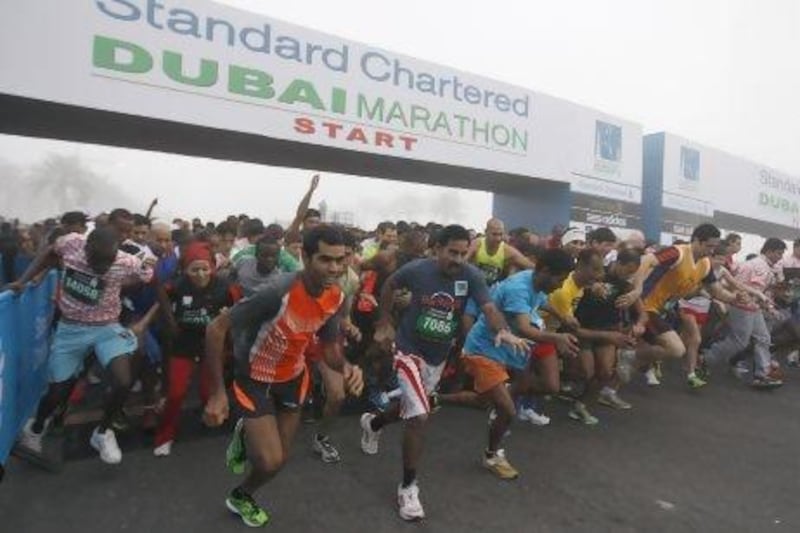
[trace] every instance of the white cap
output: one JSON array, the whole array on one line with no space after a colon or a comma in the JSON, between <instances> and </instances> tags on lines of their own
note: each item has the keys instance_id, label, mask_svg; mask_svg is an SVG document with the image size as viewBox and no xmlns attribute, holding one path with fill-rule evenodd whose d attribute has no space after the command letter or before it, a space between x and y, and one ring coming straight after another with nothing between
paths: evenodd
<instances>
[{"instance_id":1,"label":"white cap","mask_svg":"<svg viewBox=\"0 0 800 533\"><path fill-rule=\"evenodd\" d=\"M564 233L561 238L561 242L562 246L563 246L570 242L575 241L586 241L586 235L585 231L577 228L568 228Z\"/></svg>"}]
</instances>

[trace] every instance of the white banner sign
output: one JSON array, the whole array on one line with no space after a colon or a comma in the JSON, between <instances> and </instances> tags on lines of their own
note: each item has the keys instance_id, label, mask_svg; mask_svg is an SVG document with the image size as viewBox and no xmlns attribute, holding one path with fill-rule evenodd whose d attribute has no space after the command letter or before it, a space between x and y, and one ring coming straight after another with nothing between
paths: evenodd
<instances>
[{"instance_id":1,"label":"white banner sign","mask_svg":"<svg viewBox=\"0 0 800 533\"><path fill-rule=\"evenodd\" d=\"M527 90L207 1L178 2L174 0L19 0L5 2L0 19L0 93L352 150L478 168L574 183L580 190L595 189L598 194L627 198L641 187L641 129L637 125ZM616 186L585 186L586 178Z\"/></svg>"}]
</instances>

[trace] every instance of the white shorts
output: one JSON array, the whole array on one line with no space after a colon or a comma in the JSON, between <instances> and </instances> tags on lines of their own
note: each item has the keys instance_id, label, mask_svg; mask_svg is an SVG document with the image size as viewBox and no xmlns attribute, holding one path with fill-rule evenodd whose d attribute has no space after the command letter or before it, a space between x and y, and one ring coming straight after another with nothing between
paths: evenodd
<instances>
[{"instance_id":1,"label":"white shorts","mask_svg":"<svg viewBox=\"0 0 800 533\"><path fill-rule=\"evenodd\" d=\"M420 356L405 354L398 351L394 357L394 365L401 391L400 406L400 415L402 419L408 419L431 413L428 397L436 388L440 380L446 361L436 366L429 365Z\"/></svg>"}]
</instances>

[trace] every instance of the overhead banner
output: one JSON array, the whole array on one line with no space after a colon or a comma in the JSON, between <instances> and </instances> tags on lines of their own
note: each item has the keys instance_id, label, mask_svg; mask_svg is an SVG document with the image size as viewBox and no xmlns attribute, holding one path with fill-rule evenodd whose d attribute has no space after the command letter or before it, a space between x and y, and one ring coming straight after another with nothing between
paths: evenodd
<instances>
[{"instance_id":1,"label":"overhead banner","mask_svg":"<svg viewBox=\"0 0 800 533\"><path fill-rule=\"evenodd\" d=\"M203 0L188 2L146 0L6 1L0 19L0 93L319 145L570 182L585 190L584 180L593 180L618 186L595 187L600 194L630 197L627 187L641 187L640 127L560 100L518 87Z\"/></svg>"}]
</instances>

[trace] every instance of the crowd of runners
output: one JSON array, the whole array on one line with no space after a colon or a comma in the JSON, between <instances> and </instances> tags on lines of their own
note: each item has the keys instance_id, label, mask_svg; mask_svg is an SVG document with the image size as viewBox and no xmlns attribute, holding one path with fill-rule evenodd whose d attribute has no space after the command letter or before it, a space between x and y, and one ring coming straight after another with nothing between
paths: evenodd
<instances>
[{"instance_id":1,"label":"crowd of runners","mask_svg":"<svg viewBox=\"0 0 800 533\"><path fill-rule=\"evenodd\" d=\"M156 201L144 215L118 208L93 220L77 211L29 228L2 227L2 285L16 293L51 269L59 269L58 307L48 364L49 386L17 443L29 453L41 453L45 434L61 424L79 389L99 374L109 385L102 416L89 442L105 463L119 463L123 457L114 432L126 424L125 405L132 388L140 389L145 406L141 424L154 430L153 454L165 461L180 440L179 418L192 381L196 379L207 425L231 424L233 435L224 457L232 473L243 476L224 501L248 526L263 526L270 518L254 497L284 466L298 426L312 401L317 419L311 446L325 464L342 460L330 430L346 401L365 410L352 431L360 431L363 454L378 455L383 427L402 422L402 471L397 488L397 511L404 520L424 519L418 477L430 415L449 403L485 409L488 418L474 429L488 434L479 458L489 473L509 481L519 476L504 448L512 422L548 425L542 398L555 395L571 403L568 417L585 426L602 423L601 407L630 411L623 389L633 379L658 387L662 361L680 360L687 388L707 387L713 368L729 368L743 383L759 389L782 386L781 361L796 365L800 336L797 287L800 276L800 239L789 255L784 240L767 238L758 254L739 262L741 238L704 223L695 228L689 241L662 247L649 244L637 231L620 240L612 229L556 229L545 238L526 228L508 229L494 217L477 233L461 226L384 222L372 233L322 223L319 211L309 207L320 178L316 175L287 228L240 214L218 224L179 220L168 223L152 219Z\"/></svg>"}]
</instances>

